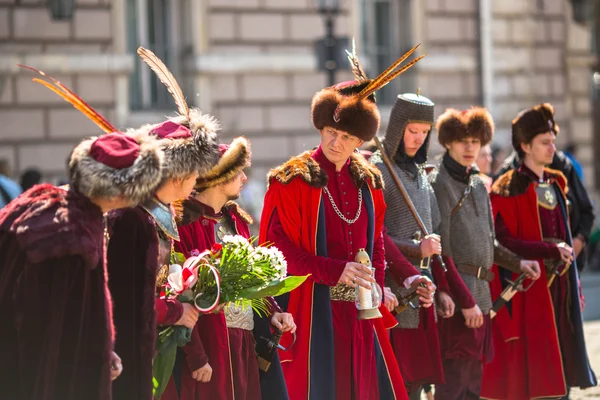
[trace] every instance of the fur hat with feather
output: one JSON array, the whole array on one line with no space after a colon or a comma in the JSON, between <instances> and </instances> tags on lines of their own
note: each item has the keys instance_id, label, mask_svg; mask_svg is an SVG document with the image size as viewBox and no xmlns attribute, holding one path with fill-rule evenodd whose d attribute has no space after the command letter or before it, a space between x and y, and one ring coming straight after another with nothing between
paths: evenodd
<instances>
[{"instance_id":1,"label":"fur hat with feather","mask_svg":"<svg viewBox=\"0 0 600 400\"><path fill-rule=\"evenodd\" d=\"M207 114L203 114L199 109L189 108L182 91L174 77L164 64L155 54L140 46L138 53L144 62L146 62L172 95L178 108L179 115L159 124L142 126L139 130L161 139L165 156L164 178L182 178L197 172L202 175L211 169L217 162L220 154L217 137L219 125L215 118Z\"/></svg>"},{"instance_id":2,"label":"fur hat with feather","mask_svg":"<svg viewBox=\"0 0 600 400\"><path fill-rule=\"evenodd\" d=\"M480 107L473 107L469 109L461 111L454 109L447 109L437 120L436 127L438 134L438 140L443 147L454 141L459 141L466 138L476 138L480 140L481 146L485 146L492 140L494 132L494 124L492 116L487 109Z\"/></svg>"},{"instance_id":3,"label":"fur hat with feather","mask_svg":"<svg viewBox=\"0 0 600 400\"><path fill-rule=\"evenodd\" d=\"M419 57L398 69L401 63L405 60L416 50L417 46L412 49L401 57L375 79L368 79L359 62L354 42L352 53L347 52L356 81L347 81L321 90L314 95L311 106L311 118L316 129L320 130L328 126L348 133L365 141L373 139L378 131L380 122L380 114L375 102L374 93L408 69L425 56Z\"/></svg>"},{"instance_id":4,"label":"fur hat with feather","mask_svg":"<svg viewBox=\"0 0 600 400\"><path fill-rule=\"evenodd\" d=\"M34 77L33 82L41 84L61 97L93 122L103 131L106 135L85 139L76 146L69 157L68 168L70 184L74 189L89 198L108 198L120 196L133 205L143 202L153 194L161 181L164 155L159 142L155 139L141 133L131 136L123 134L94 109L62 83L41 71L31 67L19 65L41 75L44 79Z\"/></svg>"}]
</instances>

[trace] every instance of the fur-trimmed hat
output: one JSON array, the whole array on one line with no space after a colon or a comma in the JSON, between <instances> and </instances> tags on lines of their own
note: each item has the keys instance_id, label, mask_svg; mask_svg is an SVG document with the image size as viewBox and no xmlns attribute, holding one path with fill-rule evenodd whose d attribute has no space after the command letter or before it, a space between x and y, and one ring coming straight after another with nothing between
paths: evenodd
<instances>
[{"instance_id":1,"label":"fur-trimmed hat","mask_svg":"<svg viewBox=\"0 0 600 400\"><path fill-rule=\"evenodd\" d=\"M198 178L196 182L195 189L200 190L216 186L228 182L240 173L244 169L251 165L251 149L250 144L246 138L242 137L238 137L233 140L231 144L219 144L221 156L217 164L209 171Z\"/></svg>"},{"instance_id":2,"label":"fur-trimmed hat","mask_svg":"<svg viewBox=\"0 0 600 400\"><path fill-rule=\"evenodd\" d=\"M122 196L133 204L141 203L152 195L161 181L164 156L160 146L160 142L143 134L137 134L132 136L117 132L95 137L84 140L73 150L69 162L69 169L70 181L77 191L89 198L103 197L108 198Z\"/></svg>"},{"instance_id":3,"label":"fur-trimmed hat","mask_svg":"<svg viewBox=\"0 0 600 400\"><path fill-rule=\"evenodd\" d=\"M551 131L557 136L559 132L559 127L554 120L554 107L549 103L543 103L522 111L512 120L512 143L515 150L522 156L521 144L531 142L536 135Z\"/></svg>"},{"instance_id":4,"label":"fur-trimmed hat","mask_svg":"<svg viewBox=\"0 0 600 400\"><path fill-rule=\"evenodd\" d=\"M311 109L312 122L316 129L320 130L327 126L346 132L365 141L371 140L376 134L379 128L380 122L380 114L375 101L374 94L365 99L361 99L355 96L371 82L369 81L360 83L356 81L348 81L323 89L315 94L312 100Z\"/></svg>"},{"instance_id":5,"label":"fur-trimmed hat","mask_svg":"<svg viewBox=\"0 0 600 400\"><path fill-rule=\"evenodd\" d=\"M197 109L189 109L189 117L177 116L159 124L143 126L137 130L132 130L127 133L133 134L137 132L154 136L160 140L165 156L165 161L163 169L163 178L184 178L195 172L202 174L211 169L217 161L219 156L219 149L217 141L218 122L212 116L202 113Z\"/></svg>"},{"instance_id":6,"label":"fur-trimmed hat","mask_svg":"<svg viewBox=\"0 0 600 400\"><path fill-rule=\"evenodd\" d=\"M179 116L170 119L160 124L142 126L141 130L162 139L165 156L164 178L180 178L190 176L194 171L203 174L215 165L218 160L219 152L217 133L219 126L214 117L204 114L198 109L190 109L180 87L175 78L162 61L152 52L140 46L137 52L145 63L154 71L159 79L167 88L173 97L178 109Z\"/></svg>"},{"instance_id":7,"label":"fur-trimmed hat","mask_svg":"<svg viewBox=\"0 0 600 400\"><path fill-rule=\"evenodd\" d=\"M320 130L327 126L344 131L365 141L369 141L373 139L378 131L381 117L375 101L374 93L415 64L425 56L418 57L404 66L399 68L400 64L405 60L416 50L416 46L401 57L382 73L374 79L367 78L359 62L353 41L353 53L347 52L356 80L343 82L321 90L314 95L311 106L311 119L316 129Z\"/></svg>"},{"instance_id":8,"label":"fur-trimmed hat","mask_svg":"<svg viewBox=\"0 0 600 400\"><path fill-rule=\"evenodd\" d=\"M443 147L454 141L459 141L466 138L476 138L480 140L481 146L485 146L492 140L494 132L494 124L492 116L487 109L480 107L473 107L469 109L461 111L454 109L448 109L441 115L437 119L436 127L438 134L438 140Z\"/></svg>"}]
</instances>

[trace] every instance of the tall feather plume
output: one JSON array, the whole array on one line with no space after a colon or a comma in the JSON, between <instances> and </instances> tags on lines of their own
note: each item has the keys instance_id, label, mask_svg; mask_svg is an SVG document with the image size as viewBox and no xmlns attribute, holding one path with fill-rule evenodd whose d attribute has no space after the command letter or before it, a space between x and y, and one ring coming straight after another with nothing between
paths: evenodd
<instances>
[{"instance_id":1,"label":"tall feather plume","mask_svg":"<svg viewBox=\"0 0 600 400\"><path fill-rule=\"evenodd\" d=\"M356 49L355 39L353 37L352 44L352 53L346 50L347 55L351 65L351 69L354 76L359 82L364 82L368 79L361 65L357 54Z\"/></svg>"},{"instance_id":2,"label":"tall feather plume","mask_svg":"<svg viewBox=\"0 0 600 400\"><path fill-rule=\"evenodd\" d=\"M374 92L379 89L384 85L392 81L386 78L405 60L421 45L418 44L398 59L384 71L378 76L366 87L358 94L359 98L363 99L367 97ZM403 72L412 66L421 59L427 55L425 55L418 58L412 62L407 65L406 68L399 70ZM395 74L394 78L398 76L400 74Z\"/></svg>"},{"instance_id":3,"label":"tall feather plume","mask_svg":"<svg viewBox=\"0 0 600 400\"><path fill-rule=\"evenodd\" d=\"M100 114L71 90L56 79L39 70L29 66L18 64L18 66L35 72L50 80L50 82L37 78L33 78L34 82L41 84L61 97L66 101L73 105L73 107L81 112L89 119L102 129L106 133L116 132L118 130Z\"/></svg>"},{"instance_id":4,"label":"tall feather plume","mask_svg":"<svg viewBox=\"0 0 600 400\"><path fill-rule=\"evenodd\" d=\"M167 88L173 97L178 109L179 114L189 119L189 108L181 89L175 78L162 61L151 51L140 46L137 51L138 54L142 59L155 73L159 79Z\"/></svg>"},{"instance_id":5,"label":"tall feather plume","mask_svg":"<svg viewBox=\"0 0 600 400\"><path fill-rule=\"evenodd\" d=\"M385 77L376 85L368 87L364 89L359 93L358 97L362 99L368 98L372 94L386 85L394 79L416 64L420 60L427 56L427 54L424 54L409 63L386 77Z\"/></svg>"}]
</instances>

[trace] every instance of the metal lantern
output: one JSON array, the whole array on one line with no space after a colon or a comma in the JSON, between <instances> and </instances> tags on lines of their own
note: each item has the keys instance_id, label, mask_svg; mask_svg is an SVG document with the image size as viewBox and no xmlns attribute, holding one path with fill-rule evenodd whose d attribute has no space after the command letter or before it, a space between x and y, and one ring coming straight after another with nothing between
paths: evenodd
<instances>
[{"instance_id":1,"label":"metal lantern","mask_svg":"<svg viewBox=\"0 0 600 400\"><path fill-rule=\"evenodd\" d=\"M73 15L75 6L75 0L48 0L47 4L52 20L61 21L72 19Z\"/></svg>"},{"instance_id":2,"label":"metal lantern","mask_svg":"<svg viewBox=\"0 0 600 400\"><path fill-rule=\"evenodd\" d=\"M319 13L326 14L336 14L339 12L340 8L340 1L338 0L317 0L317 8L319 12Z\"/></svg>"}]
</instances>

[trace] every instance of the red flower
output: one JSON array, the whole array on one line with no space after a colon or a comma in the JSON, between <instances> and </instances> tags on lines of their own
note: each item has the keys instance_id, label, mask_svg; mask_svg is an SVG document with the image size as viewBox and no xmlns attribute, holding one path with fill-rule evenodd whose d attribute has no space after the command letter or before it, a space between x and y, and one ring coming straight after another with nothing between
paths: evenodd
<instances>
[{"instance_id":1,"label":"red flower","mask_svg":"<svg viewBox=\"0 0 600 400\"><path fill-rule=\"evenodd\" d=\"M216 254L218 254L222 249L222 245L218 243L216 243L212 246L211 251L211 253Z\"/></svg>"}]
</instances>

